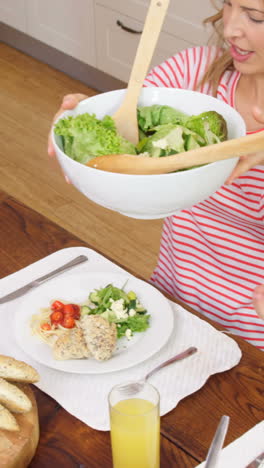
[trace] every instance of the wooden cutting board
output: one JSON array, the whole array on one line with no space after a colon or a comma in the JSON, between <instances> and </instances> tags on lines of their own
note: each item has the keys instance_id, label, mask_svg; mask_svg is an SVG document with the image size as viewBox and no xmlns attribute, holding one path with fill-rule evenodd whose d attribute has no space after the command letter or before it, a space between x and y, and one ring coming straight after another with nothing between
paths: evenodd
<instances>
[{"instance_id":1,"label":"wooden cutting board","mask_svg":"<svg viewBox=\"0 0 264 468\"><path fill-rule=\"evenodd\" d=\"M29 464L35 453L39 438L39 425L37 405L33 392L29 385L25 384L17 384L18 387L25 392L32 402L32 408L29 412L22 414L14 414L21 430L14 432L4 430L0 430L0 464L1 468L26 468Z\"/></svg>"}]
</instances>

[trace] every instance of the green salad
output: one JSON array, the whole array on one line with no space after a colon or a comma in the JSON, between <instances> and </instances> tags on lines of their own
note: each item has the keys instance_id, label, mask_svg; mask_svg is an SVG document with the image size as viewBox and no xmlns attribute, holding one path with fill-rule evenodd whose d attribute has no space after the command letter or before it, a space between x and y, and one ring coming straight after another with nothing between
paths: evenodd
<instances>
[{"instance_id":1,"label":"green salad","mask_svg":"<svg viewBox=\"0 0 264 468\"><path fill-rule=\"evenodd\" d=\"M74 117L72 116L59 120L55 126L55 134L60 135L62 139L64 152L73 159L84 164L95 157L108 154L143 154L152 157L161 157L221 142L227 140L227 127L225 119L215 111L209 111L190 116L169 106L156 104L151 106L142 106L137 109L139 132L139 143L135 146L118 134L113 120L110 116L106 116L101 120L97 119L95 115L86 113Z\"/></svg>"},{"instance_id":2,"label":"green salad","mask_svg":"<svg viewBox=\"0 0 264 468\"><path fill-rule=\"evenodd\" d=\"M89 302L85 305L81 306L81 315L100 315L112 323L115 323L117 328L117 337L120 338L126 336L129 340L135 332L145 332L150 325L150 316L147 311L138 299L137 294L133 291L125 292L125 291L110 284L105 287L97 290L92 291L89 295Z\"/></svg>"}]
</instances>

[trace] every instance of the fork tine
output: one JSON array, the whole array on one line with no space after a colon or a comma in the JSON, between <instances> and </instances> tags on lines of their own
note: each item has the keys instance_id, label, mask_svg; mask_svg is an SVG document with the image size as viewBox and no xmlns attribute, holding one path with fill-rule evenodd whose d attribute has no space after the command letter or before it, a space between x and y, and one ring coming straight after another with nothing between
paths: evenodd
<instances>
[{"instance_id":1,"label":"fork tine","mask_svg":"<svg viewBox=\"0 0 264 468\"><path fill-rule=\"evenodd\" d=\"M141 389L143 385L141 384L143 383L132 383L123 386L119 388L120 390L128 395L133 395L131 394L138 393Z\"/></svg>"},{"instance_id":2,"label":"fork tine","mask_svg":"<svg viewBox=\"0 0 264 468\"><path fill-rule=\"evenodd\" d=\"M119 387L121 391L123 391L128 395L139 392L142 387L142 386L146 380L156 372L161 369L177 361L183 360L184 359L190 356L198 351L199 350L195 347L193 346L189 347L189 348L166 361L157 366L142 379L137 382L132 382Z\"/></svg>"}]
</instances>

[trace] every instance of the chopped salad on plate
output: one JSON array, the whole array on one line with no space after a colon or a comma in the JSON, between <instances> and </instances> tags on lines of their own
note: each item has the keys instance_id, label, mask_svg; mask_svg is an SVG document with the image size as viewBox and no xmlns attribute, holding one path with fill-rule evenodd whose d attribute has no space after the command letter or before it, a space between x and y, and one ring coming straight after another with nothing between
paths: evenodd
<instances>
[{"instance_id":1,"label":"chopped salad on plate","mask_svg":"<svg viewBox=\"0 0 264 468\"><path fill-rule=\"evenodd\" d=\"M111 323L115 323L117 327L117 337L120 338L126 336L129 340L135 332L144 332L150 325L150 316L144 306L141 304L134 291L125 292L123 288L121 289L110 284L105 287L98 290L94 291L89 294L89 305L83 305L81 308L81 313L84 314L95 315L99 314Z\"/></svg>"}]
</instances>

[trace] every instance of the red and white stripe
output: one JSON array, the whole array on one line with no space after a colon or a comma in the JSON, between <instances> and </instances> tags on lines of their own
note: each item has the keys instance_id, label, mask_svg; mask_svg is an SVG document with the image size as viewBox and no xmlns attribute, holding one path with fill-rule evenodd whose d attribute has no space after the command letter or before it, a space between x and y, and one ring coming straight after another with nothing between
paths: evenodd
<instances>
[{"instance_id":1,"label":"red and white stripe","mask_svg":"<svg viewBox=\"0 0 264 468\"><path fill-rule=\"evenodd\" d=\"M256 285L264 283L264 166L256 166L238 179L230 186L223 186L209 198L188 210L183 210L178 214L164 220L158 263L151 279L157 286L183 301L209 318L216 321L233 333L240 336L264 351L264 321L257 316L252 304L252 292ZM174 56L152 70L145 81L145 86L161 86L195 90L209 64L222 52L218 48L205 46L188 49ZM238 72L229 70L224 73L218 86L217 97L234 107L234 99L237 82L240 76ZM211 87L207 83L197 91L211 95Z\"/></svg>"}]
</instances>

